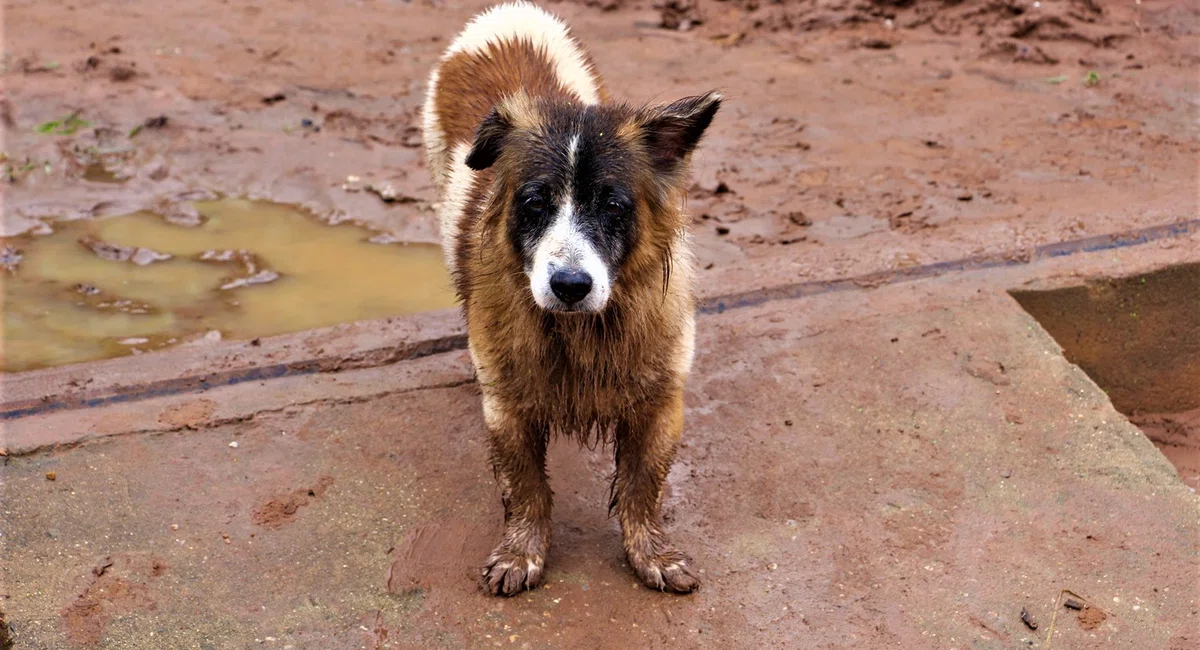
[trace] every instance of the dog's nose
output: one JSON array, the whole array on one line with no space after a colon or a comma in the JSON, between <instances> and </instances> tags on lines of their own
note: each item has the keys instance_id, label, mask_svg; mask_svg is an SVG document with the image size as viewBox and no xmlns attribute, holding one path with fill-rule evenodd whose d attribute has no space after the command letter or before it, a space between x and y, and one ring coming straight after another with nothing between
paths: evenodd
<instances>
[{"instance_id":1,"label":"dog's nose","mask_svg":"<svg viewBox=\"0 0 1200 650\"><path fill-rule=\"evenodd\" d=\"M550 286L554 294L565 303L569 305L575 304L587 296L593 285L592 277L584 271L576 271L560 270L551 275Z\"/></svg>"}]
</instances>

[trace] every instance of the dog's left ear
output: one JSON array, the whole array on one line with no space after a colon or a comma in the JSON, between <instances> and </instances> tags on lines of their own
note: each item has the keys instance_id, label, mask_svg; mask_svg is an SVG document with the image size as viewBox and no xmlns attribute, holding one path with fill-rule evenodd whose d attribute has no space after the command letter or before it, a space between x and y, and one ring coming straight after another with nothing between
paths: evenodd
<instances>
[{"instance_id":1,"label":"dog's left ear","mask_svg":"<svg viewBox=\"0 0 1200 650\"><path fill-rule=\"evenodd\" d=\"M674 172L696 147L705 131L709 127L723 100L720 92L712 91L703 95L683 98L670 104L645 110L640 117L646 147L656 169L666 173Z\"/></svg>"}]
</instances>

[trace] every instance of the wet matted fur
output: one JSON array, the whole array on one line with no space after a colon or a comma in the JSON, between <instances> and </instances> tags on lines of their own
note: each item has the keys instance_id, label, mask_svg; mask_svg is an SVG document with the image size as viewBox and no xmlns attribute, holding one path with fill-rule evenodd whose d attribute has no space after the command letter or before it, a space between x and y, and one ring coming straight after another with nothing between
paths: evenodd
<instances>
[{"instance_id":1,"label":"wet matted fur","mask_svg":"<svg viewBox=\"0 0 1200 650\"><path fill-rule=\"evenodd\" d=\"M545 472L545 451L552 432L612 442L616 458L610 509L620 521L627 558L639 578L651 588L689 593L699 585L690 559L667 539L660 517L661 487L674 460L683 427L683 387L692 364L694 340L693 266L683 204L690 156L718 110L722 97L714 92L652 107L612 102L587 53L560 20L529 2L498 5L469 21L431 71L423 116L427 159L439 196L439 216L444 250L467 321L470 350L481 388L492 462L502 492L506 533L482 570L489 591L508 596L540 583L550 542L551 491Z\"/></svg>"}]
</instances>

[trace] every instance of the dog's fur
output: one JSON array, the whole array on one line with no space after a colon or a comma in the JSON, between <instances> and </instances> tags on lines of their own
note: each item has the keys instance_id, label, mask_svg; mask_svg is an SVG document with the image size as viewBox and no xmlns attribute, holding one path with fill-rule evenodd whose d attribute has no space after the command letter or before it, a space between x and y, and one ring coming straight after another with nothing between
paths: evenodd
<instances>
[{"instance_id":1,"label":"dog's fur","mask_svg":"<svg viewBox=\"0 0 1200 650\"><path fill-rule=\"evenodd\" d=\"M467 320L470 350L482 392L493 466L502 491L506 534L483 568L484 581L493 594L511 595L540 583L550 540L551 491L545 472L545 452L551 432L614 442L616 464L610 508L620 519L627 557L639 579L652 588L686 593L699 586L690 560L666 539L660 516L661 488L674 459L682 431L684 383L692 365L694 332L693 268L683 204L690 155L722 103L716 92L664 105L637 107L611 102L589 56L558 19L531 4L521 1L497 6L475 17L449 46L430 74L423 120L427 159L439 196L439 214L444 249Z\"/></svg>"}]
</instances>

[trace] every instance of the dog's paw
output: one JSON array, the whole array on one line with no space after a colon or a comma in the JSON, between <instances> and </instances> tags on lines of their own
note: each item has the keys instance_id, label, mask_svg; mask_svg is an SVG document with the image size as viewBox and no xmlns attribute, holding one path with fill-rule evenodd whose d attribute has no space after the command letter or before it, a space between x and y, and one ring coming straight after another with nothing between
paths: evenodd
<instances>
[{"instance_id":1,"label":"dog's paw","mask_svg":"<svg viewBox=\"0 0 1200 650\"><path fill-rule=\"evenodd\" d=\"M661 591L667 591L684 594L692 592L699 588L699 581L693 573L692 561L682 552L672 548L668 548L650 556L642 557L629 556L629 560L638 578L649 588Z\"/></svg>"},{"instance_id":2,"label":"dog's paw","mask_svg":"<svg viewBox=\"0 0 1200 650\"><path fill-rule=\"evenodd\" d=\"M483 571L485 585L492 595L505 596L512 596L526 589L532 589L540 584L543 574L544 557L532 555L511 549L502 544L491 554Z\"/></svg>"}]
</instances>

